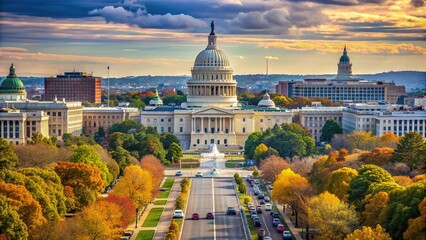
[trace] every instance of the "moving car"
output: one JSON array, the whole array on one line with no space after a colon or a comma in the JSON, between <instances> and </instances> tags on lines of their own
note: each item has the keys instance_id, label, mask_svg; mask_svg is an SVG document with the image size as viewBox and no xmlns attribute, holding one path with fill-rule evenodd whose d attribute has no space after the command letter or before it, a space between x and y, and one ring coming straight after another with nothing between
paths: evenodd
<instances>
[{"instance_id":1,"label":"moving car","mask_svg":"<svg viewBox=\"0 0 426 240\"><path fill-rule=\"evenodd\" d=\"M264 238L266 234L265 230L262 228L260 228L257 232L258 240L264 240Z\"/></svg>"},{"instance_id":2,"label":"moving car","mask_svg":"<svg viewBox=\"0 0 426 240\"><path fill-rule=\"evenodd\" d=\"M260 183L259 179L255 179L254 182L254 184L259 185Z\"/></svg>"},{"instance_id":3,"label":"moving car","mask_svg":"<svg viewBox=\"0 0 426 240\"><path fill-rule=\"evenodd\" d=\"M264 197L265 197L263 193L259 193L258 195L258 199L264 199Z\"/></svg>"},{"instance_id":4,"label":"moving car","mask_svg":"<svg viewBox=\"0 0 426 240\"><path fill-rule=\"evenodd\" d=\"M285 228L283 224L278 224L277 227L277 232L280 233L284 232L285 230Z\"/></svg>"},{"instance_id":5,"label":"moving car","mask_svg":"<svg viewBox=\"0 0 426 240\"><path fill-rule=\"evenodd\" d=\"M248 202L247 205L249 209L254 206L252 202Z\"/></svg>"},{"instance_id":6,"label":"moving car","mask_svg":"<svg viewBox=\"0 0 426 240\"><path fill-rule=\"evenodd\" d=\"M260 219L255 219L253 225L254 223L254 227L261 227L261 223Z\"/></svg>"},{"instance_id":7,"label":"moving car","mask_svg":"<svg viewBox=\"0 0 426 240\"><path fill-rule=\"evenodd\" d=\"M276 218L274 218L272 222L272 224L275 228L276 227L280 224L281 224L280 219Z\"/></svg>"},{"instance_id":8,"label":"moving car","mask_svg":"<svg viewBox=\"0 0 426 240\"><path fill-rule=\"evenodd\" d=\"M183 218L184 216L183 211L179 209L175 210L173 214L173 218Z\"/></svg>"},{"instance_id":9,"label":"moving car","mask_svg":"<svg viewBox=\"0 0 426 240\"><path fill-rule=\"evenodd\" d=\"M257 206L256 208L256 212L259 214L260 213L261 214L262 213L262 209L261 206Z\"/></svg>"},{"instance_id":10,"label":"moving car","mask_svg":"<svg viewBox=\"0 0 426 240\"><path fill-rule=\"evenodd\" d=\"M259 204L265 204L265 201L263 199L259 201Z\"/></svg>"},{"instance_id":11,"label":"moving car","mask_svg":"<svg viewBox=\"0 0 426 240\"><path fill-rule=\"evenodd\" d=\"M199 220L200 219L200 215L197 213L193 213L192 215L192 219L195 220Z\"/></svg>"},{"instance_id":12,"label":"moving car","mask_svg":"<svg viewBox=\"0 0 426 240\"><path fill-rule=\"evenodd\" d=\"M219 174L219 170L217 169L213 169L212 174L217 175L215 174Z\"/></svg>"},{"instance_id":13,"label":"moving car","mask_svg":"<svg viewBox=\"0 0 426 240\"><path fill-rule=\"evenodd\" d=\"M198 177L203 177L203 173L201 172L197 172L195 176Z\"/></svg>"},{"instance_id":14,"label":"moving car","mask_svg":"<svg viewBox=\"0 0 426 240\"><path fill-rule=\"evenodd\" d=\"M258 216L257 214L256 214L252 214L251 217L252 220L259 217Z\"/></svg>"},{"instance_id":15,"label":"moving car","mask_svg":"<svg viewBox=\"0 0 426 240\"><path fill-rule=\"evenodd\" d=\"M264 197L265 202L270 202L270 198L267 196Z\"/></svg>"},{"instance_id":16,"label":"moving car","mask_svg":"<svg viewBox=\"0 0 426 240\"><path fill-rule=\"evenodd\" d=\"M212 212L208 212L206 215L206 219L214 219L214 214Z\"/></svg>"},{"instance_id":17,"label":"moving car","mask_svg":"<svg viewBox=\"0 0 426 240\"><path fill-rule=\"evenodd\" d=\"M279 214L276 212L271 212L270 215L274 218L279 218Z\"/></svg>"},{"instance_id":18,"label":"moving car","mask_svg":"<svg viewBox=\"0 0 426 240\"><path fill-rule=\"evenodd\" d=\"M235 207L228 207L227 210L227 214L230 215L236 215L236 212Z\"/></svg>"},{"instance_id":19,"label":"moving car","mask_svg":"<svg viewBox=\"0 0 426 240\"><path fill-rule=\"evenodd\" d=\"M182 176L182 171L177 171L175 174L175 176Z\"/></svg>"},{"instance_id":20,"label":"moving car","mask_svg":"<svg viewBox=\"0 0 426 240\"><path fill-rule=\"evenodd\" d=\"M272 204L268 203L266 203L265 206L265 211L271 211L272 209Z\"/></svg>"},{"instance_id":21,"label":"moving car","mask_svg":"<svg viewBox=\"0 0 426 240\"><path fill-rule=\"evenodd\" d=\"M252 209L250 213L250 215L254 215L253 214L257 215L257 213L255 209Z\"/></svg>"},{"instance_id":22,"label":"moving car","mask_svg":"<svg viewBox=\"0 0 426 240\"><path fill-rule=\"evenodd\" d=\"M292 236L290 231L283 231L283 240L287 240L292 239Z\"/></svg>"},{"instance_id":23,"label":"moving car","mask_svg":"<svg viewBox=\"0 0 426 240\"><path fill-rule=\"evenodd\" d=\"M264 239L265 240L271 240L273 239L269 236L265 236Z\"/></svg>"}]
</instances>

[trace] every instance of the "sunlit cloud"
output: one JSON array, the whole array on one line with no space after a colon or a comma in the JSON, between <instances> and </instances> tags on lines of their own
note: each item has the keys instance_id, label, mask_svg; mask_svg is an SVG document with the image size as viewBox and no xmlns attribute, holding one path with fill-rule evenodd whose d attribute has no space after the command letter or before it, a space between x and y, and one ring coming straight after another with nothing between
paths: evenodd
<instances>
[{"instance_id":1,"label":"sunlit cloud","mask_svg":"<svg viewBox=\"0 0 426 240\"><path fill-rule=\"evenodd\" d=\"M279 57L271 56L266 56L263 58L270 60L279 60Z\"/></svg>"},{"instance_id":2,"label":"sunlit cloud","mask_svg":"<svg viewBox=\"0 0 426 240\"><path fill-rule=\"evenodd\" d=\"M238 59L245 59L245 57L240 55L235 57Z\"/></svg>"}]
</instances>

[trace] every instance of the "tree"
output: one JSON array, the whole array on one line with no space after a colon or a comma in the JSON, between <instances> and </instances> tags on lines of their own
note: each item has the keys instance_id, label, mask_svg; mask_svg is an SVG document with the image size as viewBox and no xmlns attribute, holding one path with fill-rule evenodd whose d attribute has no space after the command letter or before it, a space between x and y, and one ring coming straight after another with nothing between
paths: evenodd
<instances>
[{"instance_id":1,"label":"tree","mask_svg":"<svg viewBox=\"0 0 426 240\"><path fill-rule=\"evenodd\" d=\"M363 153L359 156L359 161L365 164L373 164L379 166L383 166L387 164L390 160L393 154L394 150L394 149L386 147L382 147L378 148L375 148L369 152Z\"/></svg>"},{"instance_id":2,"label":"tree","mask_svg":"<svg viewBox=\"0 0 426 240\"><path fill-rule=\"evenodd\" d=\"M136 214L135 210L136 206L129 197L124 196L120 196L112 194L109 194L104 200L108 202L115 203L119 208L120 214L121 212L120 225L122 229L123 229L127 228Z\"/></svg>"},{"instance_id":3,"label":"tree","mask_svg":"<svg viewBox=\"0 0 426 240\"><path fill-rule=\"evenodd\" d=\"M397 145L391 161L405 163L409 166L411 170L415 169L420 166L424 166L426 162L426 144L424 139L419 133L415 132L409 132L402 137Z\"/></svg>"},{"instance_id":4,"label":"tree","mask_svg":"<svg viewBox=\"0 0 426 240\"><path fill-rule=\"evenodd\" d=\"M326 186L325 189L332 194L336 196L341 200L346 200L348 196L347 195L347 191L349 188L349 184L352 180L354 177L358 176L358 172L354 169L346 167L343 167L343 168L336 170L332 172L329 178Z\"/></svg>"},{"instance_id":5,"label":"tree","mask_svg":"<svg viewBox=\"0 0 426 240\"><path fill-rule=\"evenodd\" d=\"M358 171L358 175L350 182L350 187L348 191L349 195L349 200L352 202L356 202L358 206L367 194L369 186L374 183L390 182L394 182L394 180L389 173L385 170L375 165L367 164L361 167Z\"/></svg>"},{"instance_id":6,"label":"tree","mask_svg":"<svg viewBox=\"0 0 426 240\"><path fill-rule=\"evenodd\" d=\"M398 136L391 132L385 132L380 138L379 147L385 147L392 148L396 148L397 144L399 141L399 136Z\"/></svg>"},{"instance_id":7,"label":"tree","mask_svg":"<svg viewBox=\"0 0 426 240\"><path fill-rule=\"evenodd\" d=\"M238 191L242 194L247 194L247 189L244 183L243 184L239 184L238 187Z\"/></svg>"},{"instance_id":8,"label":"tree","mask_svg":"<svg viewBox=\"0 0 426 240\"><path fill-rule=\"evenodd\" d=\"M404 239L411 240L415 240L424 238L424 234L426 231L426 196L418 206L420 212L420 216L416 218L409 219L408 223L408 227L406 231L403 234Z\"/></svg>"},{"instance_id":9,"label":"tree","mask_svg":"<svg viewBox=\"0 0 426 240\"><path fill-rule=\"evenodd\" d=\"M411 185L412 183L413 185L413 180L408 176L393 176L394 179L396 183L402 186L407 187Z\"/></svg>"},{"instance_id":10,"label":"tree","mask_svg":"<svg viewBox=\"0 0 426 240\"><path fill-rule=\"evenodd\" d=\"M140 156L150 155L154 155L155 156L162 161L166 160L165 159L165 151L162 144L157 136L156 136L152 134L146 134L146 135L142 137L139 140L138 146L140 147L139 152Z\"/></svg>"},{"instance_id":11,"label":"tree","mask_svg":"<svg viewBox=\"0 0 426 240\"><path fill-rule=\"evenodd\" d=\"M89 205L95 201L98 194L102 192L103 188L103 182L101 178L99 169L88 164L81 163L65 162L59 162L57 166L55 167L55 171L58 175L60 177L61 181L65 188L65 192L68 197L75 201L68 203L68 211L72 211L81 209L84 207Z\"/></svg>"},{"instance_id":12,"label":"tree","mask_svg":"<svg viewBox=\"0 0 426 240\"><path fill-rule=\"evenodd\" d=\"M342 162L340 161L345 161L346 156L348 156L348 150L344 148L341 148L338 153L338 156L337 161Z\"/></svg>"},{"instance_id":13,"label":"tree","mask_svg":"<svg viewBox=\"0 0 426 240\"><path fill-rule=\"evenodd\" d=\"M166 159L170 161L173 161L177 162L182 158L183 154L182 148L176 143L174 142L173 141L167 151Z\"/></svg>"},{"instance_id":14,"label":"tree","mask_svg":"<svg viewBox=\"0 0 426 240\"><path fill-rule=\"evenodd\" d=\"M58 148L54 147L44 144L27 144L25 145L19 145L15 146L14 150L19 159L19 163L17 167L23 168L28 167L43 167L52 163L63 161L66 161L72 155L72 151L66 148Z\"/></svg>"},{"instance_id":15,"label":"tree","mask_svg":"<svg viewBox=\"0 0 426 240\"><path fill-rule=\"evenodd\" d=\"M27 226L25 224L21 219L19 215L8 202L5 196L0 195L0 239L21 239L26 240L28 236Z\"/></svg>"},{"instance_id":16,"label":"tree","mask_svg":"<svg viewBox=\"0 0 426 240\"><path fill-rule=\"evenodd\" d=\"M0 170L3 169L10 169L14 167L15 167L18 162L18 158L15 153L14 154L13 148L7 141L2 138L0 138Z\"/></svg>"},{"instance_id":17,"label":"tree","mask_svg":"<svg viewBox=\"0 0 426 240\"><path fill-rule=\"evenodd\" d=\"M252 173L252 174L254 177L258 177L260 173L258 169L256 168L255 168Z\"/></svg>"},{"instance_id":18,"label":"tree","mask_svg":"<svg viewBox=\"0 0 426 240\"><path fill-rule=\"evenodd\" d=\"M343 130L339 123L338 123L333 119L331 118L327 120L322 129L321 135L320 138L321 141L330 142L335 134L342 134L343 132Z\"/></svg>"},{"instance_id":19,"label":"tree","mask_svg":"<svg viewBox=\"0 0 426 240\"><path fill-rule=\"evenodd\" d=\"M283 170L290 167L288 162L284 159L280 157L273 155L267 158L261 162L260 168L261 174L261 178L266 181L269 181L273 182L275 181L278 174Z\"/></svg>"},{"instance_id":20,"label":"tree","mask_svg":"<svg viewBox=\"0 0 426 240\"><path fill-rule=\"evenodd\" d=\"M164 149L169 149L172 143L177 143L179 145L180 143L177 137L172 133L167 132L163 132L160 136L160 140L163 145Z\"/></svg>"},{"instance_id":21,"label":"tree","mask_svg":"<svg viewBox=\"0 0 426 240\"><path fill-rule=\"evenodd\" d=\"M264 158L268 149L268 147L264 144L262 143L260 144L256 147L254 151L254 155L253 157L258 163L260 159L263 159L263 156Z\"/></svg>"},{"instance_id":22,"label":"tree","mask_svg":"<svg viewBox=\"0 0 426 240\"><path fill-rule=\"evenodd\" d=\"M111 134L116 132L127 133L130 131L128 130L135 129L137 133L138 132L142 130L142 125L137 122L133 119L129 119L119 123L115 123L108 129L108 133Z\"/></svg>"},{"instance_id":23,"label":"tree","mask_svg":"<svg viewBox=\"0 0 426 240\"><path fill-rule=\"evenodd\" d=\"M365 204L365 209L361 214L361 221L363 225L373 227L379 224L383 224L385 220L386 216L386 212L388 207L388 204L389 196L387 192L378 192L377 194L373 195L367 195L365 199L366 205Z\"/></svg>"},{"instance_id":24,"label":"tree","mask_svg":"<svg viewBox=\"0 0 426 240\"><path fill-rule=\"evenodd\" d=\"M246 159L253 159L254 153L255 148L261 143L263 134L260 132L253 132L252 135L251 133L245 143L245 155Z\"/></svg>"},{"instance_id":25,"label":"tree","mask_svg":"<svg viewBox=\"0 0 426 240\"><path fill-rule=\"evenodd\" d=\"M116 179L120 172L120 168L118 164L112 157L110 153L99 145L95 145L92 147L94 147L104 163L106 163L109 173L111 173L112 177L112 179Z\"/></svg>"},{"instance_id":26,"label":"tree","mask_svg":"<svg viewBox=\"0 0 426 240\"><path fill-rule=\"evenodd\" d=\"M52 146L56 146L56 139L54 138L45 137L39 132L35 132L37 133L33 133L31 140L31 144L44 144Z\"/></svg>"},{"instance_id":27,"label":"tree","mask_svg":"<svg viewBox=\"0 0 426 240\"><path fill-rule=\"evenodd\" d=\"M164 105L167 105L174 104L179 106L181 103L186 102L186 98L187 99L185 95L174 94L170 94L163 97L163 99Z\"/></svg>"},{"instance_id":28,"label":"tree","mask_svg":"<svg viewBox=\"0 0 426 240\"><path fill-rule=\"evenodd\" d=\"M36 227L42 224L46 221L42 213L42 209L39 203L35 200L31 194L24 186L6 183L4 181L0 181L0 196L4 196L7 203L11 208L19 214L20 219L24 222L27 227L29 231L33 231Z\"/></svg>"},{"instance_id":29,"label":"tree","mask_svg":"<svg viewBox=\"0 0 426 240\"><path fill-rule=\"evenodd\" d=\"M291 99L286 97L287 96L278 95L272 98L272 99L277 107L282 108L288 107L291 102Z\"/></svg>"},{"instance_id":30,"label":"tree","mask_svg":"<svg viewBox=\"0 0 426 240\"><path fill-rule=\"evenodd\" d=\"M290 205L295 216L296 220L296 226L298 226L299 220L298 218L299 210L303 210L306 206L309 188L308 181L303 177L298 174L294 173L289 167L280 173L274 183L274 188L272 191L272 199L281 203L286 203Z\"/></svg>"},{"instance_id":31,"label":"tree","mask_svg":"<svg viewBox=\"0 0 426 240\"><path fill-rule=\"evenodd\" d=\"M378 137L372 135L372 132L360 131L354 131L348 135L349 144L350 144L352 150L355 149L366 150L370 150L374 148L378 145Z\"/></svg>"},{"instance_id":32,"label":"tree","mask_svg":"<svg viewBox=\"0 0 426 240\"><path fill-rule=\"evenodd\" d=\"M354 208L346 203L341 201L335 195L331 194L326 191L317 196L313 197L309 202L309 220L312 226L319 230L321 234L320 239L341 239L347 234L353 231L354 228L358 226L358 221L357 214Z\"/></svg>"},{"instance_id":33,"label":"tree","mask_svg":"<svg viewBox=\"0 0 426 240\"><path fill-rule=\"evenodd\" d=\"M142 169L144 169L148 171L152 174L153 184L152 192L152 196L157 196L158 190L161 182L164 176L165 167L162 165L159 159L152 155L148 155L143 157L140 161L140 165Z\"/></svg>"},{"instance_id":34,"label":"tree","mask_svg":"<svg viewBox=\"0 0 426 240\"><path fill-rule=\"evenodd\" d=\"M372 228L368 226L364 226L360 229L355 230L353 233L347 235L344 240L372 240L370 239L379 240L392 240L392 239L388 233L379 225L377 225L376 228Z\"/></svg>"},{"instance_id":35,"label":"tree","mask_svg":"<svg viewBox=\"0 0 426 240\"><path fill-rule=\"evenodd\" d=\"M129 166L125 168L123 176L113 189L112 193L117 195L121 195L129 197L134 203L140 207L146 206L150 202L152 198L152 190L153 186L152 179L152 175L149 171L145 170L138 166L134 165L133 166Z\"/></svg>"},{"instance_id":36,"label":"tree","mask_svg":"<svg viewBox=\"0 0 426 240\"><path fill-rule=\"evenodd\" d=\"M112 175L109 171L106 163L102 162L102 160L100 156L94 147L89 145L83 145L78 147L74 153L70 158L70 162L74 162L76 163L78 162L85 163L98 168L100 171L101 177L104 183L104 187L105 187L111 183L112 179Z\"/></svg>"}]
</instances>

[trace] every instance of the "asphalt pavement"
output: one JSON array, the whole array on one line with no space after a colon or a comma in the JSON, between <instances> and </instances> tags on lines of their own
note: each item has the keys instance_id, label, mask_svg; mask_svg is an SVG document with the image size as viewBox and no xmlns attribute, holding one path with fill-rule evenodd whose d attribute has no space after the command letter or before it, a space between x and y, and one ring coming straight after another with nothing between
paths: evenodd
<instances>
[{"instance_id":1,"label":"asphalt pavement","mask_svg":"<svg viewBox=\"0 0 426 240\"><path fill-rule=\"evenodd\" d=\"M184 240L207 239L211 240L222 239L245 239L241 218L238 211L236 215L227 215L226 212L228 206L235 206L238 210L236 194L233 185L233 178L216 178L204 177L202 178L192 178L191 188L181 239ZM215 215L215 219L205 219L206 213L212 211ZM192 220L192 215L195 211L201 215L201 220Z\"/></svg>"}]
</instances>

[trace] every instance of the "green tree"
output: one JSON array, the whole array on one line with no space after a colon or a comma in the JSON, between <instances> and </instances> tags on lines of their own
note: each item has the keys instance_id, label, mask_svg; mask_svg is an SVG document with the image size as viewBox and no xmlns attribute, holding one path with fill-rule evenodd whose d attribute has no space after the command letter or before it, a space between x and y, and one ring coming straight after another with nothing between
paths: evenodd
<instances>
[{"instance_id":1,"label":"green tree","mask_svg":"<svg viewBox=\"0 0 426 240\"><path fill-rule=\"evenodd\" d=\"M331 142L331 140L335 134L342 134L343 132L343 130L341 126L333 119L328 119L324 125L322 129L321 135L320 138L321 141L330 142Z\"/></svg>"},{"instance_id":2,"label":"green tree","mask_svg":"<svg viewBox=\"0 0 426 240\"><path fill-rule=\"evenodd\" d=\"M160 136L160 140L163 145L164 149L169 149L169 148L173 142L174 143L180 144L180 143L177 137L172 133L167 132L163 132Z\"/></svg>"},{"instance_id":3,"label":"green tree","mask_svg":"<svg viewBox=\"0 0 426 240\"><path fill-rule=\"evenodd\" d=\"M139 109L144 107L146 106L144 102L140 99L131 99L130 102L129 107L132 107L139 108Z\"/></svg>"},{"instance_id":4,"label":"green tree","mask_svg":"<svg viewBox=\"0 0 426 240\"><path fill-rule=\"evenodd\" d=\"M406 231L405 231L403 235L404 239L413 240L422 239L423 236L424 238L424 234L426 231L426 196L419 205L418 207L420 212L420 216L416 218L413 218L408 221L408 227Z\"/></svg>"},{"instance_id":5,"label":"green tree","mask_svg":"<svg viewBox=\"0 0 426 240\"><path fill-rule=\"evenodd\" d=\"M71 157L69 162L75 162L75 163L79 162L88 164L98 168L100 171L101 177L104 182L104 187L105 187L111 183L112 179L112 175L109 171L105 162L103 162L100 156L94 147L89 145L81 145L83 146L79 146Z\"/></svg>"},{"instance_id":6,"label":"green tree","mask_svg":"<svg viewBox=\"0 0 426 240\"><path fill-rule=\"evenodd\" d=\"M181 103L186 102L186 96L184 95L174 94L171 94L164 96L162 100L163 100L164 105L176 104L178 107Z\"/></svg>"},{"instance_id":7,"label":"green tree","mask_svg":"<svg viewBox=\"0 0 426 240\"><path fill-rule=\"evenodd\" d=\"M0 138L0 170L3 169L10 169L15 167L18 162L18 158L14 151L12 146L5 140L2 138Z\"/></svg>"},{"instance_id":8,"label":"green tree","mask_svg":"<svg viewBox=\"0 0 426 240\"><path fill-rule=\"evenodd\" d=\"M137 133L138 132L142 130L142 125L137 122L133 119L129 119L119 123L115 123L109 128L108 133L111 134L115 132L129 133L128 132L130 131L128 130L135 129Z\"/></svg>"},{"instance_id":9,"label":"green tree","mask_svg":"<svg viewBox=\"0 0 426 240\"><path fill-rule=\"evenodd\" d=\"M159 138L154 135L150 134L149 134L144 137L141 140L138 145L141 146L139 153L142 157L146 155L153 155L159 159L160 161L164 161L165 159L165 151L162 144L159 139Z\"/></svg>"},{"instance_id":10,"label":"green tree","mask_svg":"<svg viewBox=\"0 0 426 240\"><path fill-rule=\"evenodd\" d=\"M170 146L168 150L167 151L166 159L170 161L178 161L182 158L183 154L182 148L176 143L174 141Z\"/></svg>"},{"instance_id":11,"label":"green tree","mask_svg":"<svg viewBox=\"0 0 426 240\"><path fill-rule=\"evenodd\" d=\"M394 152L392 159L392 161L397 162L402 162L408 165L411 169L415 169L420 166L426 164L426 144L424 139L419 133L415 132L409 132L402 137L398 143Z\"/></svg>"},{"instance_id":12,"label":"green tree","mask_svg":"<svg viewBox=\"0 0 426 240\"><path fill-rule=\"evenodd\" d=\"M31 140L31 144L44 144L54 146L56 146L56 139L54 138L45 137L39 132L35 132L37 133L33 133Z\"/></svg>"},{"instance_id":13,"label":"green tree","mask_svg":"<svg viewBox=\"0 0 426 240\"><path fill-rule=\"evenodd\" d=\"M251 133L245 143L245 155L246 159L253 159L254 153L255 148L260 144L263 138L262 137L263 134L260 132L253 132L252 135Z\"/></svg>"},{"instance_id":14,"label":"green tree","mask_svg":"<svg viewBox=\"0 0 426 240\"><path fill-rule=\"evenodd\" d=\"M11 205L9 205L5 196L0 195L0 239L16 239L25 240L28 238L28 234L27 227L24 222L20 218L18 212L13 209Z\"/></svg>"},{"instance_id":15,"label":"green tree","mask_svg":"<svg viewBox=\"0 0 426 240\"><path fill-rule=\"evenodd\" d=\"M245 184L243 183L244 184L239 184L238 187L238 191L242 194L247 194L247 189Z\"/></svg>"}]
</instances>

